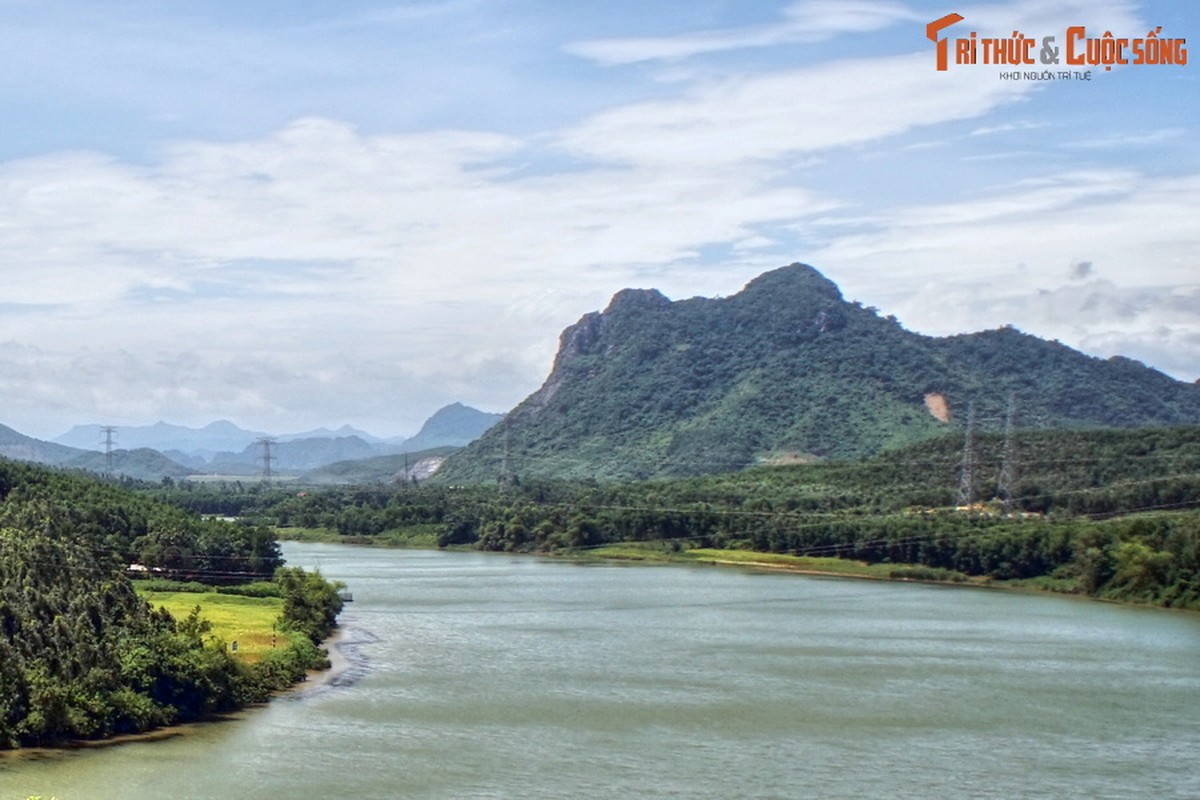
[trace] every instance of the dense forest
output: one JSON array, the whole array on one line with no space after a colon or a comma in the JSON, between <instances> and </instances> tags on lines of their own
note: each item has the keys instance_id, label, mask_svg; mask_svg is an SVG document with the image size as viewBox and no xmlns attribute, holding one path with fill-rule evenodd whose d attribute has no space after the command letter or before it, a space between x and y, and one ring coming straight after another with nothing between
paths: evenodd
<instances>
[{"instance_id":1,"label":"dense forest","mask_svg":"<svg viewBox=\"0 0 1200 800\"><path fill-rule=\"evenodd\" d=\"M231 524L218 519L207 519L128 491L129 480L124 487L96 479L88 474L58 471L0 459L0 525L22 529L41 530L53 536L71 537L98 551L104 551L126 564L138 564L149 570L164 570L180 577L202 577L211 582L223 579L233 581L271 576L283 562L272 530Z\"/></svg>"},{"instance_id":2,"label":"dense forest","mask_svg":"<svg viewBox=\"0 0 1200 800\"><path fill-rule=\"evenodd\" d=\"M625 484L514 479L502 485L360 487L305 491L258 486L233 489L185 484L155 490L163 499L204 512L233 514L284 528L323 528L349 541L384 540L390 532L420 530L443 546L466 546L490 550L557 552L579 551L619 542L664 542L675 548L716 547L922 566L926 577L986 576L996 580L1038 580L1048 587L1117 599L1173 606L1200 607L1200 427L1131 430L1026 431L1012 437L992 433L972 439L973 485L963 487L962 464L968 450L964 436L947 436L863 460L758 468L720 475Z\"/></svg>"},{"instance_id":3,"label":"dense forest","mask_svg":"<svg viewBox=\"0 0 1200 800\"><path fill-rule=\"evenodd\" d=\"M328 634L341 604L334 587L317 575L284 566L271 532L202 518L88 477L0 461L0 703L0 747L14 747L137 732L240 708L294 682L324 660L316 645ZM211 637L209 624L196 613L179 620L151 607L138 594L128 568L135 563L162 582L166 577L233 584L259 578L258 591L272 591L284 600L280 624L288 643L253 666L235 657L225 643ZM264 590L262 578L273 579Z\"/></svg>"}]
</instances>

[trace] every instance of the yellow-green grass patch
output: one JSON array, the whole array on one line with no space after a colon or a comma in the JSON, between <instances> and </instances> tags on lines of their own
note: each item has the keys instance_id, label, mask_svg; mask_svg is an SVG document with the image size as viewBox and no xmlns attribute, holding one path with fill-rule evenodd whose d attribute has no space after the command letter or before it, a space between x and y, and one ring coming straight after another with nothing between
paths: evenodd
<instances>
[{"instance_id":1,"label":"yellow-green grass patch","mask_svg":"<svg viewBox=\"0 0 1200 800\"><path fill-rule=\"evenodd\" d=\"M258 662L273 646L284 647L287 643L285 635L275 631L282 609L282 600L278 598L261 598L209 593L167 592L141 592L142 596L155 608L163 607L178 620L186 618L198 604L201 609L201 617L212 624L211 636L222 640L231 647L237 641L237 656L250 663Z\"/></svg>"},{"instance_id":2,"label":"yellow-green grass patch","mask_svg":"<svg viewBox=\"0 0 1200 800\"><path fill-rule=\"evenodd\" d=\"M595 558L663 562L720 564L808 573L881 579L920 580L943 582L980 582L949 570L938 570L912 565L889 563L870 564L862 561L832 557L811 557L733 549L672 547L662 541L617 543L589 549L579 556L586 559Z\"/></svg>"}]
</instances>

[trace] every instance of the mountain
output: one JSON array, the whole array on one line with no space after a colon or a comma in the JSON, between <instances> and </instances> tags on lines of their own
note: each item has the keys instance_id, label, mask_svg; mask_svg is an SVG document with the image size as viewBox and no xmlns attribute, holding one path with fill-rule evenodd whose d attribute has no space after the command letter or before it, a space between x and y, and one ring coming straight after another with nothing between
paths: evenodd
<instances>
[{"instance_id":1,"label":"mountain","mask_svg":"<svg viewBox=\"0 0 1200 800\"><path fill-rule=\"evenodd\" d=\"M442 447L462 447L477 439L502 419L505 415L485 412L458 403L454 403L438 410L427 420L417 434L404 442L403 451L413 452Z\"/></svg>"},{"instance_id":2,"label":"mountain","mask_svg":"<svg viewBox=\"0 0 1200 800\"><path fill-rule=\"evenodd\" d=\"M342 425L339 429L333 430L323 427L301 433L287 434L277 437L278 441L285 442L309 439L333 439L355 437L370 444L399 444L404 441L404 437L399 437L386 439L378 437L349 425Z\"/></svg>"},{"instance_id":3,"label":"mountain","mask_svg":"<svg viewBox=\"0 0 1200 800\"><path fill-rule=\"evenodd\" d=\"M0 425L0 456L13 460L34 462L51 465L58 465L82 454L80 449L36 439L20 433L4 425Z\"/></svg>"},{"instance_id":4,"label":"mountain","mask_svg":"<svg viewBox=\"0 0 1200 800\"><path fill-rule=\"evenodd\" d=\"M102 474L108 472L137 479L156 481L166 476L181 477L191 474L193 470L171 460L159 452L145 448L113 451L111 468L105 455L97 451L70 447L29 437L0 424L0 456L17 461L25 461L71 469L85 470Z\"/></svg>"},{"instance_id":5,"label":"mountain","mask_svg":"<svg viewBox=\"0 0 1200 800\"><path fill-rule=\"evenodd\" d=\"M294 472L309 470L340 461L367 458L379 455L379 448L355 436L334 438L317 438L277 441L271 446L272 469ZM248 446L236 454L229 453L221 454L213 459L213 465L229 463L261 466L263 462L263 447L257 443Z\"/></svg>"},{"instance_id":6,"label":"mountain","mask_svg":"<svg viewBox=\"0 0 1200 800\"><path fill-rule=\"evenodd\" d=\"M604 312L591 312L563 332L552 370L544 384L478 440L449 458L437 478L447 482L533 476L637 479L735 470L756 463L861 457L965 427L971 406L980 430L1001 430L1011 396L1018 428L1045 428L1197 424L1200 420L1200 390L1126 358L1098 359L1010 328L939 338L906 331L896 320L843 298L838 287L809 265L795 264L760 275L731 298L670 300L655 290L626 289L616 294Z\"/></svg>"},{"instance_id":7,"label":"mountain","mask_svg":"<svg viewBox=\"0 0 1200 800\"><path fill-rule=\"evenodd\" d=\"M378 451L391 451L365 457L347 456L346 460L324 461L303 474L301 479L306 483L327 484L348 484L383 483L414 480L422 482L438 471L449 454L476 439L502 419L503 415L483 412L459 403L454 403L440 409L427 419L418 434L399 445L372 445ZM285 464L281 442L279 462Z\"/></svg>"},{"instance_id":8,"label":"mountain","mask_svg":"<svg viewBox=\"0 0 1200 800\"><path fill-rule=\"evenodd\" d=\"M114 444L127 449L150 448L161 452L178 451L191 456L199 455L206 459L219 452L226 451L239 451L266 434L245 430L229 421L221 420L209 424L199 429L159 422L149 426L123 426L116 429L113 435ZM106 439L103 425L79 425L57 438L53 442L83 449L102 450Z\"/></svg>"},{"instance_id":9,"label":"mountain","mask_svg":"<svg viewBox=\"0 0 1200 800\"><path fill-rule=\"evenodd\" d=\"M152 448L165 456L162 475L177 476L181 467L191 472L248 477L262 475L264 452L260 439L271 438L272 471L300 473L336 463L449 447L459 447L473 440L502 417L455 403L432 414L414 439L377 437L347 425L334 430L323 427L307 432L274 436L244 429L228 421L217 421L198 429L161 422L148 426L117 427L112 434L113 445L133 452ZM103 452L107 436L104 425L77 425L50 444L23 437L8 444L15 453L39 453L34 459L46 463L61 463L78 455L80 451ZM128 462L154 469L143 456ZM5 440L0 435L0 455L4 454ZM89 465L96 459L83 459Z\"/></svg>"},{"instance_id":10,"label":"mountain","mask_svg":"<svg viewBox=\"0 0 1200 800\"><path fill-rule=\"evenodd\" d=\"M114 475L149 481L158 481L165 477L180 478L192 475L195 471L188 467L175 462L156 450L145 448L131 450L113 450L112 455L111 471L105 454L93 451L84 451L73 458L61 463L62 468L79 469L102 474L110 472Z\"/></svg>"}]
</instances>

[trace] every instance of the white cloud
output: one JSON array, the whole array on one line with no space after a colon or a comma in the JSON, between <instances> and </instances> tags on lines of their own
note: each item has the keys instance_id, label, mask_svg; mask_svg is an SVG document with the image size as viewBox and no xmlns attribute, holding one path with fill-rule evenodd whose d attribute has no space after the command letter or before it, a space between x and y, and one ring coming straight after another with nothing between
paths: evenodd
<instances>
[{"instance_id":1,"label":"white cloud","mask_svg":"<svg viewBox=\"0 0 1200 800\"><path fill-rule=\"evenodd\" d=\"M619 163L686 165L690 170L732 163L743 165L769 163L782 157L865 143L921 127L974 118L1021 99L1033 90L1029 84L996 80L993 75L962 70L934 75L927 55L916 55L829 63L821 66L732 79L698 88L681 100L628 105L596 116L566 134L563 142L574 153Z\"/></svg>"},{"instance_id":2,"label":"white cloud","mask_svg":"<svg viewBox=\"0 0 1200 800\"><path fill-rule=\"evenodd\" d=\"M813 256L840 279L849 294L896 313L909 327L929 333L945 334L1009 324L1101 355L1154 353L1154 361L1184 380L1198 377L1195 352L1181 346L1200 335L1200 256L1200 221L1187 210L1200 204L1200 175L1152 177L1124 170L1069 173L1019 182L973 202L912 207L872 220L872 232L838 236ZM1081 272L1078 265L1089 262L1089 269Z\"/></svg>"}]
</instances>

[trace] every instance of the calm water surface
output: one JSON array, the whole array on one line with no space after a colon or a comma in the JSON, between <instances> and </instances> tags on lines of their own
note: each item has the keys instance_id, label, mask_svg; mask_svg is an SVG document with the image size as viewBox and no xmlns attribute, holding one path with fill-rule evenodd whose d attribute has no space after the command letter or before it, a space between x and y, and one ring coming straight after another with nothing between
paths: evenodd
<instances>
[{"instance_id":1,"label":"calm water surface","mask_svg":"<svg viewBox=\"0 0 1200 800\"><path fill-rule=\"evenodd\" d=\"M288 545L287 558L349 583L356 598L343 617L349 668L334 681L288 696L230 722L206 725L173 739L42 757L0 758L0 800L41 794L65 800L228 798L907 798L1194 798L1200 795L1200 616L1051 598L946 588L754 574L720 568L580 566L530 558L481 554L366 550L326 545Z\"/></svg>"}]
</instances>

